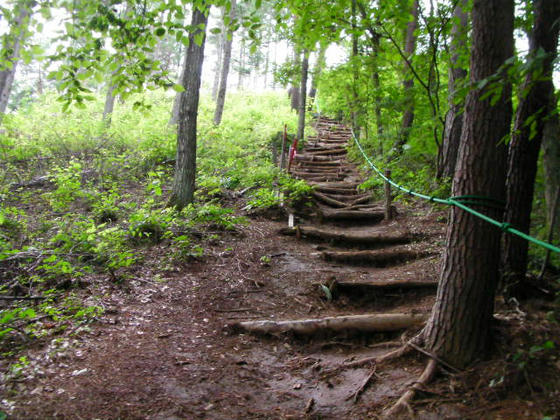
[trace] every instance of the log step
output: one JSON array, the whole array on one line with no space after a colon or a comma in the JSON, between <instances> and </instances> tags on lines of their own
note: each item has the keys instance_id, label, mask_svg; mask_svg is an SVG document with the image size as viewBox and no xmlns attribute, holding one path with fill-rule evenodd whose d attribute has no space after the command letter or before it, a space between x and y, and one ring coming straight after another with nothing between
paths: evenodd
<instances>
[{"instance_id":1,"label":"log step","mask_svg":"<svg viewBox=\"0 0 560 420\"><path fill-rule=\"evenodd\" d=\"M379 313L377 314L366 314L328 317L311 319L289 320L274 321L270 320L264 320L237 322L229 325L230 328L242 330L255 333L268 334L279 334L291 332L297 334L307 335L314 334L326 331L335 332L357 331L366 332L380 332L397 331L411 327L417 327L423 324L428 318L429 314L425 313Z\"/></svg>"},{"instance_id":2,"label":"log step","mask_svg":"<svg viewBox=\"0 0 560 420\"><path fill-rule=\"evenodd\" d=\"M412 238L409 232L383 228L379 229L359 230L361 231L351 230L323 229L312 226L299 225L293 228L283 228L278 232L285 235L293 235L308 239L330 242L334 246L356 245L363 246L378 246L382 244L400 244L409 243Z\"/></svg>"},{"instance_id":3,"label":"log step","mask_svg":"<svg viewBox=\"0 0 560 420\"><path fill-rule=\"evenodd\" d=\"M372 208L368 211L340 209L338 210L329 209L324 207L320 207L319 212L320 222L331 221L358 220L367 220L371 221L378 222L384 219L384 209L381 207Z\"/></svg>"},{"instance_id":4,"label":"log step","mask_svg":"<svg viewBox=\"0 0 560 420\"><path fill-rule=\"evenodd\" d=\"M325 251L321 253L322 258L328 261L356 265L366 265L378 267L384 267L399 264L407 261L419 259L433 254L433 252L428 250L413 249L401 246L390 249L355 251Z\"/></svg>"}]
</instances>

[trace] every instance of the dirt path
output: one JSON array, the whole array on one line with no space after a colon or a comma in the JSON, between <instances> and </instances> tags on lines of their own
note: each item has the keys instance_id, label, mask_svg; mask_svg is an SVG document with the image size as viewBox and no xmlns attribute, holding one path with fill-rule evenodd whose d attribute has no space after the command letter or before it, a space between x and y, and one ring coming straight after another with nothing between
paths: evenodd
<instances>
[{"instance_id":1,"label":"dirt path","mask_svg":"<svg viewBox=\"0 0 560 420\"><path fill-rule=\"evenodd\" d=\"M332 373L328 370L350 359L384 353L389 347L375 345L387 341L398 341L402 331L374 332L322 332L307 338L284 334L260 336L234 331L226 326L239 321L319 318L327 316L352 315L381 312L389 313L426 314L432 303L444 223L435 222L437 216L420 211L416 216L398 207L393 221L383 221L383 208L355 188L362 179L354 166L345 159L349 131L332 121L322 120L318 127L319 138L310 140L294 166L294 174L316 185L314 214L296 220L299 229L286 228L286 222L256 219L238 235L233 235L209 245L206 259L172 268L159 267L159 257L167 251L162 247L145 266L150 268L130 280L126 287L98 286L105 312L98 323L74 336L68 333L29 352L26 372L4 394L2 406L14 418L68 418L229 419L264 418L365 418L377 415L413 382L424 366L410 356L375 374L369 387L356 395L372 372L369 366Z\"/></svg>"}]
</instances>

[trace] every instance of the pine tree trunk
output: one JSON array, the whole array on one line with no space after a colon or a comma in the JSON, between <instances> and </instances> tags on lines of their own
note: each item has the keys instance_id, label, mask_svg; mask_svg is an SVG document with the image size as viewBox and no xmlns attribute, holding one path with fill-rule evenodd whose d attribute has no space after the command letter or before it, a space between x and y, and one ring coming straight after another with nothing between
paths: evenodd
<instances>
[{"instance_id":1,"label":"pine tree trunk","mask_svg":"<svg viewBox=\"0 0 560 420\"><path fill-rule=\"evenodd\" d=\"M543 132L543 164L545 184L545 198L547 209L547 221L549 228L554 218L557 226L560 222L560 203L555 201L556 195L560 188L560 151L560 120L556 112L546 121ZM558 100L554 95L550 105L551 109L556 109ZM553 232L558 232L560 229L552 226Z\"/></svg>"},{"instance_id":2,"label":"pine tree trunk","mask_svg":"<svg viewBox=\"0 0 560 420\"><path fill-rule=\"evenodd\" d=\"M549 107L554 90L552 79L553 63L556 57L558 37L560 30L557 20L560 19L560 2L545 0L535 0L533 7L534 19L533 30L529 38L530 46L528 60L533 59L541 50L546 53L538 80L534 80L534 71L529 72L521 88L521 94L515 120L513 136L509 146L505 221L522 231L529 234L535 178L538 159L545 121L551 111ZM528 250L528 242L518 236L506 235L504 253L504 270L506 287L511 287L515 284L524 281L527 268ZM535 118L534 123L527 124L528 118Z\"/></svg>"},{"instance_id":3,"label":"pine tree trunk","mask_svg":"<svg viewBox=\"0 0 560 420\"><path fill-rule=\"evenodd\" d=\"M308 50L304 50L303 55L301 66L301 81L299 107L298 123L297 138L300 140L304 139L305 123L306 101L308 72L309 54Z\"/></svg>"},{"instance_id":4,"label":"pine tree trunk","mask_svg":"<svg viewBox=\"0 0 560 420\"><path fill-rule=\"evenodd\" d=\"M487 351L490 340L490 327L493 314L495 293L499 278L500 244L501 231L488 223L458 208L452 208L448 227L443 269L432 314L424 330L423 336L427 349L454 366L462 368L482 356ZM506 147L501 140L509 131L511 119L511 84L504 80L500 82L503 88L501 98L492 107L490 98L480 99L486 90L472 90L466 99L465 116L452 195L478 195L499 200L505 199ZM473 85L497 72L501 65L513 55L513 0L474 0L472 13L473 27L473 39L471 59L471 81ZM477 209L492 217L500 219L502 211L491 207L478 207Z\"/></svg>"},{"instance_id":5,"label":"pine tree trunk","mask_svg":"<svg viewBox=\"0 0 560 420\"><path fill-rule=\"evenodd\" d=\"M401 125L398 137L393 146L393 152L389 158L392 159L401 155L403 151L403 147L408 141L414 118L414 85L413 78L407 63L403 63L405 70L405 74L403 84L404 110L401 122ZM415 51L416 41L415 31L418 25L418 14L419 10L418 0L414 0L411 11L412 19L407 25L405 40L405 44L404 53L410 62Z\"/></svg>"},{"instance_id":6,"label":"pine tree trunk","mask_svg":"<svg viewBox=\"0 0 560 420\"><path fill-rule=\"evenodd\" d=\"M233 33L228 30L228 34L225 34L224 50L223 55L223 62L221 68L222 69L214 116L214 124L218 126L221 122L225 101L227 87L227 83L230 66L232 49ZM231 1L230 18L231 22L235 16L236 0Z\"/></svg>"},{"instance_id":7,"label":"pine tree trunk","mask_svg":"<svg viewBox=\"0 0 560 420\"><path fill-rule=\"evenodd\" d=\"M174 180L169 204L180 209L193 202L195 186L196 166L197 120L199 99L206 32L209 9L202 12L196 7L192 15L191 27L196 28L189 36L189 44L186 54L184 72L181 79L186 82L183 86L188 94L181 96L179 112L179 119L177 137L177 148L175 172ZM202 39L199 46L195 41L197 34L202 34ZM205 29L200 29L201 25Z\"/></svg>"},{"instance_id":8,"label":"pine tree trunk","mask_svg":"<svg viewBox=\"0 0 560 420\"><path fill-rule=\"evenodd\" d=\"M10 33L5 36L0 55L0 61L11 62L11 67L0 70L0 123L7 107L18 63L21 46L28 34L27 27L27 23L31 14L31 9L35 2L29 1L19 1L16 6L20 9L15 21L11 23ZM5 66L0 65L0 69Z\"/></svg>"},{"instance_id":9,"label":"pine tree trunk","mask_svg":"<svg viewBox=\"0 0 560 420\"><path fill-rule=\"evenodd\" d=\"M459 61L460 53L466 49L466 41L468 25L468 16L466 10L466 0L462 0L455 5L454 14L454 23L451 32L451 40L450 51L451 55L449 72L448 89L448 95L449 109L446 115L440 162L438 165L438 178L446 177L448 178L453 177L455 169L461 134L463 117L462 112L464 103L457 103L456 92L459 82L467 76L467 70L461 67Z\"/></svg>"}]
</instances>

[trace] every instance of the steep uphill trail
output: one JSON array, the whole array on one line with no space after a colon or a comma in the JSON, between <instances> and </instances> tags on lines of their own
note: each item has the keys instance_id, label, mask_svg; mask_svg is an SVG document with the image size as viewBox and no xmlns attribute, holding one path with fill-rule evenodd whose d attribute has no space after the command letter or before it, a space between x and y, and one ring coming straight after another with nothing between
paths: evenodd
<instances>
[{"instance_id":1,"label":"steep uphill trail","mask_svg":"<svg viewBox=\"0 0 560 420\"><path fill-rule=\"evenodd\" d=\"M314 215L296 217L298 229L286 228L286 221L276 222L259 217L239 231L205 243L205 258L170 267L161 266L166 246L157 247L141 271L121 285L100 281L93 303L106 308L96 323L46 339L27 353L28 364L21 374L2 387L2 409L15 419L94 419L194 419L372 418L388 406L416 379L423 366L413 355L373 372L369 366L332 371L346 362L380 354L400 344L402 329L412 318L416 329L431 307L444 225L420 208L417 215L397 206L394 220L383 222L378 203L372 203L369 195L355 189L362 179L355 166L345 158L349 131L334 121L322 120L318 126L319 138L310 140L294 166L294 171L316 185ZM229 326L245 321L310 320L321 320L330 328L317 330L317 322L312 322L312 334L284 333L283 326L271 334L257 335L232 331ZM381 313L407 315L391 317L391 328L373 327L367 316ZM367 328L356 328L356 320ZM354 324L349 329L344 318Z\"/></svg>"}]
</instances>

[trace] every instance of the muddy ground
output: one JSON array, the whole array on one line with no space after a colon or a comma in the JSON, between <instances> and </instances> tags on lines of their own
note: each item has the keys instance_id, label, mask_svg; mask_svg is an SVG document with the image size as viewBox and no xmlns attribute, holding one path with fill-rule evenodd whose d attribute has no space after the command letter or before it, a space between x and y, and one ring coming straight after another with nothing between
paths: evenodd
<instances>
[{"instance_id":1,"label":"muddy ground","mask_svg":"<svg viewBox=\"0 0 560 420\"><path fill-rule=\"evenodd\" d=\"M45 338L31 345L27 353L29 364L21 375L3 383L1 409L12 419L355 419L378 418L416 379L426 364L425 356L415 353L378 368L368 366L331 372L347 360L387 352L402 340L401 333L327 335L303 338L288 335L255 336L230 329L228 325L242 319L289 319L412 308L429 310L434 291L397 289L390 292L341 295L329 302L318 284L331 277L438 277L440 257L436 255L415 264L382 269L365 267L342 268L317 258L321 247L276 233L287 221L255 216L247 226L207 244L205 257L172 267L161 266L166 252L165 246L155 247L143 269L121 285L103 280L78 293L101 297L91 301L104 307L104 313L86 327ZM419 419L540 419L560 412L560 364L557 351L537 351L529 358L529 347L559 332L556 324L546 320L547 302L531 301L516 307L499 303L495 346L488 361L482 361L466 372L440 375L413 403ZM442 248L446 214L426 207L400 208L399 222L414 231L429 235L433 244ZM355 395L369 375L373 379L360 395ZM528 363L520 369L519 351ZM2 370L13 361L3 360Z\"/></svg>"}]
</instances>

